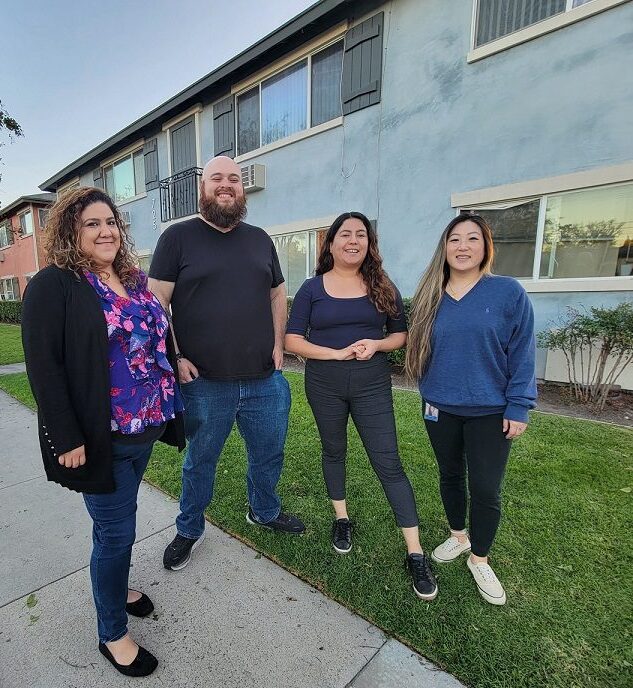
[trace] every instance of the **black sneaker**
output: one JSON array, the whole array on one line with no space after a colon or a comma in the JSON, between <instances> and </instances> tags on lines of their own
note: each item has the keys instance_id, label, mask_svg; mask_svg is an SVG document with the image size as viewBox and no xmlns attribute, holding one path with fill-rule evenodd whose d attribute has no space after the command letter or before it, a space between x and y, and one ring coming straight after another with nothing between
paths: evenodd
<instances>
[{"instance_id":1,"label":"black sneaker","mask_svg":"<svg viewBox=\"0 0 633 688\"><path fill-rule=\"evenodd\" d=\"M435 577L430 567L428 559L425 554L414 553L406 556L405 565L410 573L412 578L414 591L419 598L428 601L434 600L438 593L438 588Z\"/></svg>"},{"instance_id":2,"label":"black sneaker","mask_svg":"<svg viewBox=\"0 0 633 688\"><path fill-rule=\"evenodd\" d=\"M305 531L305 526L302 521L293 515L282 512L273 520L266 523L259 522L255 517L250 507L245 520L252 525L256 525L278 532L293 534L299 535Z\"/></svg>"},{"instance_id":3,"label":"black sneaker","mask_svg":"<svg viewBox=\"0 0 633 688\"><path fill-rule=\"evenodd\" d=\"M332 525L332 533L331 537L332 545L335 551L340 554L347 554L352 548L352 522L347 518L335 519Z\"/></svg>"},{"instance_id":4,"label":"black sneaker","mask_svg":"<svg viewBox=\"0 0 633 688\"><path fill-rule=\"evenodd\" d=\"M191 554L204 540L205 532L197 539L190 539L177 534L173 541L169 544L165 550L163 560L163 564L166 569L174 570L174 571L183 569L189 562L191 558Z\"/></svg>"}]
</instances>

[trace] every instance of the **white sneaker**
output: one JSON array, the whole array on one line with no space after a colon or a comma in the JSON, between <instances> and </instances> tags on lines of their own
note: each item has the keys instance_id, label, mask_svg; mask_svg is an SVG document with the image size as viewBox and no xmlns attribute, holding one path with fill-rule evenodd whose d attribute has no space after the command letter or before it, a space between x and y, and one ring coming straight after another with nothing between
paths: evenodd
<instances>
[{"instance_id":1,"label":"white sneaker","mask_svg":"<svg viewBox=\"0 0 633 688\"><path fill-rule=\"evenodd\" d=\"M469 556L467 560L467 565L474 578L481 596L489 603L500 606L506 604L506 594L500 582L492 569L488 564L480 563L474 564Z\"/></svg>"},{"instance_id":2,"label":"white sneaker","mask_svg":"<svg viewBox=\"0 0 633 688\"><path fill-rule=\"evenodd\" d=\"M469 552L471 548L471 544L468 539L463 543L460 542L456 536L450 536L447 540L435 548L432 553L431 556L434 561L440 563L446 563L456 560L463 552Z\"/></svg>"}]
</instances>

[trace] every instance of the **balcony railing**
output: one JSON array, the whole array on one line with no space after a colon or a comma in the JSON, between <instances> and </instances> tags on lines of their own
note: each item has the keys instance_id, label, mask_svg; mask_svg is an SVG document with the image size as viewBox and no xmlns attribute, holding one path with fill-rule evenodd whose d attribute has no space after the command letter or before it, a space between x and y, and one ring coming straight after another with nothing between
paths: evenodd
<instances>
[{"instance_id":1,"label":"balcony railing","mask_svg":"<svg viewBox=\"0 0 633 688\"><path fill-rule=\"evenodd\" d=\"M165 222L195 214L198 210L198 195L199 179L202 173L202 168L193 167L177 173L159 182L160 193L161 221Z\"/></svg>"}]
</instances>

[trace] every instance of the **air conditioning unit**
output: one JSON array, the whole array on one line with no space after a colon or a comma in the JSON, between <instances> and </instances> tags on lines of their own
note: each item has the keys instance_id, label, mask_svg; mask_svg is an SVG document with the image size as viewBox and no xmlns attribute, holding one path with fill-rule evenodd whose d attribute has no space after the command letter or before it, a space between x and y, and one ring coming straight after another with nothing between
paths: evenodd
<instances>
[{"instance_id":1,"label":"air conditioning unit","mask_svg":"<svg viewBox=\"0 0 633 688\"><path fill-rule=\"evenodd\" d=\"M266 170L265 165L259 164L250 164L241 167L242 180L245 193L248 193L264 189L266 185Z\"/></svg>"},{"instance_id":2,"label":"air conditioning unit","mask_svg":"<svg viewBox=\"0 0 633 688\"><path fill-rule=\"evenodd\" d=\"M119 213L123 222L126 227L129 227L131 224L131 215L130 211L121 211L120 209Z\"/></svg>"}]
</instances>

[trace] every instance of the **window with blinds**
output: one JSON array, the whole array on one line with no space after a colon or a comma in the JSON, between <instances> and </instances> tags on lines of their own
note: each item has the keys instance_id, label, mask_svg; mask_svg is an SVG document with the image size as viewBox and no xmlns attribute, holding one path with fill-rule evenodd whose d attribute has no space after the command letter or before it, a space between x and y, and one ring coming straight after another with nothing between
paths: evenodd
<instances>
[{"instance_id":1,"label":"window with blinds","mask_svg":"<svg viewBox=\"0 0 633 688\"><path fill-rule=\"evenodd\" d=\"M478 47L553 16L571 10L594 0L478 0L476 18L475 41L475 47Z\"/></svg>"},{"instance_id":2,"label":"window with blinds","mask_svg":"<svg viewBox=\"0 0 633 688\"><path fill-rule=\"evenodd\" d=\"M237 154L241 155L289 136L295 133L324 123L341 115L341 77L343 53L343 40L333 44L288 67L237 96Z\"/></svg>"}]
</instances>

